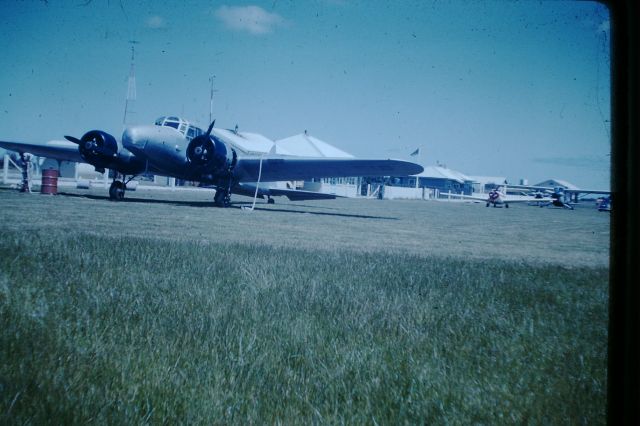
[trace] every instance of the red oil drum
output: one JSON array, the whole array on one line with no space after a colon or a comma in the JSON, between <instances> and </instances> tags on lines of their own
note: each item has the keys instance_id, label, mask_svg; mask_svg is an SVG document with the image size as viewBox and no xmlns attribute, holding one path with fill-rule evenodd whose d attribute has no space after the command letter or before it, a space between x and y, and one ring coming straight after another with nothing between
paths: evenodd
<instances>
[{"instance_id":1,"label":"red oil drum","mask_svg":"<svg viewBox=\"0 0 640 426\"><path fill-rule=\"evenodd\" d=\"M54 195L57 194L58 170L52 169L47 169L42 171L41 194L50 194Z\"/></svg>"}]
</instances>

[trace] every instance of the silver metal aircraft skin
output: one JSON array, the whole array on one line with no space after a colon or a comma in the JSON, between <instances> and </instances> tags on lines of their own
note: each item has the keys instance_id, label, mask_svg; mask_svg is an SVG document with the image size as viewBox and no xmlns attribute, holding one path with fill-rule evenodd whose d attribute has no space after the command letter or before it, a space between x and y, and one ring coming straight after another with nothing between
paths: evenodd
<instances>
[{"instance_id":1,"label":"silver metal aircraft skin","mask_svg":"<svg viewBox=\"0 0 640 426\"><path fill-rule=\"evenodd\" d=\"M420 165L402 160L390 160L339 158L309 158L271 154L253 155L243 154L217 136L212 122L206 132L178 117L161 117L152 125L131 126L125 129L120 141L104 131L94 130L87 132L79 139L72 136L64 136L70 143L29 144L20 142L0 141L0 147L13 151L61 160L89 163L102 173L106 168L117 171L109 190L110 198L116 200L123 199L127 184L133 177L144 174L162 175L197 182L217 188L214 199L216 206L227 207L232 193L266 197L272 202L271 196L283 195L295 200L326 198L336 198L331 195L299 190L273 189L266 183L270 182L332 177L357 177L406 176L420 173L424 170Z\"/></svg>"}]
</instances>

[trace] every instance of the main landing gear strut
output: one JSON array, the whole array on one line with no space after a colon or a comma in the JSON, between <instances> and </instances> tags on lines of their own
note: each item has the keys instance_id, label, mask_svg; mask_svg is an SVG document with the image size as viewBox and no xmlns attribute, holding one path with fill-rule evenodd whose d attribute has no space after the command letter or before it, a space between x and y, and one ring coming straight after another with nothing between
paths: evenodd
<instances>
[{"instance_id":1,"label":"main landing gear strut","mask_svg":"<svg viewBox=\"0 0 640 426\"><path fill-rule=\"evenodd\" d=\"M132 176L127 180L125 175L121 175L121 179L119 179L120 175L116 173L112 182L109 189L109 196L111 200L116 201L120 201L124 199L125 194L126 190L126 185L136 176Z\"/></svg>"},{"instance_id":2,"label":"main landing gear strut","mask_svg":"<svg viewBox=\"0 0 640 426\"><path fill-rule=\"evenodd\" d=\"M228 207L230 204L230 193L224 189L222 188L217 188L214 197L214 202L217 207Z\"/></svg>"},{"instance_id":3,"label":"main landing gear strut","mask_svg":"<svg viewBox=\"0 0 640 426\"><path fill-rule=\"evenodd\" d=\"M230 177L226 185L227 186L220 186L216 187L216 191L214 197L214 203L216 207L230 207L231 193L232 182Z\"/></svg>"}]
</instances>

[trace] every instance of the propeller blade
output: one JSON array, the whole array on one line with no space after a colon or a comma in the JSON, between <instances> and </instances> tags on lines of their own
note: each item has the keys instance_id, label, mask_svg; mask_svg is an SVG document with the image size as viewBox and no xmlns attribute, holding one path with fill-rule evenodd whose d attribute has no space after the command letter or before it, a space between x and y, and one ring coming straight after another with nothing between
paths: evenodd
<instances>
[{"instance_id":1,"label":"propeller blade","mask_svg":"<svg viewBox=\"0 0 640 426\"><path fill-rule=\"evenodd\" d=\"M80 145L81 141L81 140L75 137L67 135L65 135L64 138L71 142L75 143L79 145Z\"/></svg>"},{"instance_id":2,"label":"propeller blade","mask_svg":"<svg viewBox=\"0 0 640 426\"><path fill-rule=\"evenodd\" d=\"M213 121L208 128L207 133L206 131L206 136L209 137L216 120L214 119Z\"/></svg>"}]
</instances>

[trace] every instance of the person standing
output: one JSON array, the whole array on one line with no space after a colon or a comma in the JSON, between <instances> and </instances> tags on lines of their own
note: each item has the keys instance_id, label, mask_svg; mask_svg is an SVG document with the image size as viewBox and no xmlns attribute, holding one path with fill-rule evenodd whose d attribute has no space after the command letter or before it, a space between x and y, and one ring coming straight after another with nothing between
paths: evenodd
<instances>
[{"instance_id":1,"label":"person standing","mask_svg":"<svg viewBox=\"0 0 640 426\"><path fill-rule=\"evenodd\" d=\"M28 171L30 163L30 159L28 154L22 153L20 155L20 165L22 169L22 183L20 188L20 192L30 192L29 181L29 175Z\"/></svg>"}]
</instances>

